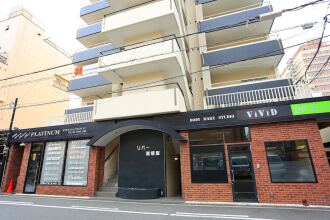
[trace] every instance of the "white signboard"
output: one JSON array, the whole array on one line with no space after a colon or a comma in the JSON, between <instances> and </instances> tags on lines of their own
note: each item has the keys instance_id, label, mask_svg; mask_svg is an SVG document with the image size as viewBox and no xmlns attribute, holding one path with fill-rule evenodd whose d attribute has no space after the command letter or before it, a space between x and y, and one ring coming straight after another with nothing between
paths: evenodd
<instances>
[{"instance_id":1,"label":"white signboard","mask_svg":"<svg viewBox=\"0 0 330 220\"><path fill-rule=\"evenodd\" d=\"M86 186L87 184L88 167L89 157L90 148L87 144L89 140L80 140L76 141L69 141L68 144L65 173L64 180L64 185L71 186Z\"/></svg>"},{"instance_id":2,"label":"white signboard","mask_svg":"<svg viewBox=\"0 0 330 220\"><path fill-rule=\"evenodd\" d=\"M64 157L66 144L65 140L61 142L48 142L46 145L43 164L41 177L40 184L45 185L61 185Z\"/></svg>"}]
</instances>

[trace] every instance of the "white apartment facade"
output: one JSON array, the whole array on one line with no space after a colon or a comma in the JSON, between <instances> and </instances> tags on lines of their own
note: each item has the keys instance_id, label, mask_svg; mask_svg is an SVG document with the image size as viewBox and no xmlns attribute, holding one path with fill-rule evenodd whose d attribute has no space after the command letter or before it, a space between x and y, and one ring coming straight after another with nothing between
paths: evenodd
<instances>
[{"instance_id":1,"label":"white apartment facade","mask_svg":"<svg viewBox=\"0 0 330 220\"><path fill-rule=\"evenodd\" d=\"M281 40L269 37L274 19L260 21L260 15L272 12L272 5L261 0L241 1L183 1L179 0L147 1L123 1L119 3L104 0L94 1L81 9L81 17L87 24L77 30L77 38L87 49L76 53L73 60L75 65L82 66L84 70L82 76L72 80L69 90L74 94L82 97L82 106L95 105L94 120L106 120L139 116L213 108L216 106L241 105L235 102L230 104L225 99L234 99L238 95L248 95L254 91L282 87L286 90L290 90L290 80L276 80L276 69L284 53ZM151 106L150 101L162 100L161 105L155 104ZM169 103L164 103L164 98L173 93L172 97L166 99ZM148 97L155 92L154 97L162 97L153 99ZM110 112L103 110L109 108L113 110ZM121 109L128 109L124 113ZM134 105L133 109L128 105ZM141 108L139 112L135 110Z\"/></svg>"},{"instance_id":2,"label":"white apartment facade","mask_svg":"<svg viewBox=\"0 0 330 220\"><path fill-rule=\"evenodd\" d=\"M72 73L73 69L72 65L62 68L42 72L21 77L17 77L18 75L30 73L54 67L72 62L71 57L49 39L46 34L42 24L27 10L23 7L19 6L12 9L10 13L2 18L0 22L0 121L0 129L8 129L12 111L12 103L18 98L18 108L16 114L14 126L18 128L25 128L45 125L50 114L62 114L68 106L69 101L56 103L52 105L36 105L39 103L46 103L58 100L69 100L69 95L65 92L53 87L54 75L59 74Z\"/></svg>"}]
</instances>

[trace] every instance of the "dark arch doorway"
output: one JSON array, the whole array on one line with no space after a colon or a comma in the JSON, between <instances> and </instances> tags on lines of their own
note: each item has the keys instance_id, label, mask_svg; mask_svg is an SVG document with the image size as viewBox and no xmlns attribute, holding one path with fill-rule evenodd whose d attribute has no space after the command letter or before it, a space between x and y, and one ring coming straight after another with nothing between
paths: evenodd
<instances>
[{"instance_id":1,"label":"dark arch doorway","mask_svg":"<svg viewBox=\"0 0 330 220\"><path fill-rule=\"evenodd\" d=\"M91 140L90 144L96 146L105 146L104 184L109 187L102 187L105 189L112 189L116 190L116 196L127 199L153 199L161 197L177 195L181 193L180 163L179 158L179 141L187 141L177 131L163 124L142 120L133 120L120 123L106 131L103 132Z\"/></svg>"}]
</instances>

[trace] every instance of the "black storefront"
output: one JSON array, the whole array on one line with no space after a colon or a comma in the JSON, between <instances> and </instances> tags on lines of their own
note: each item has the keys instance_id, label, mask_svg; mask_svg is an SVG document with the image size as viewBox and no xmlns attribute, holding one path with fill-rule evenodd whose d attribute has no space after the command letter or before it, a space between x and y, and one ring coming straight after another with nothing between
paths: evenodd
<instances>
[{"instance_id":1,"label":"black storefront","mask_svg":"<svg viewBox=\"0 0 330 220\"><path fill-rule=\"evenodd\" d=\"M164 182L166 178L164 171L164 134L168 135L174 140L180 142L185 142L190 141L180 134L181 131L195 131L214 128L245 128L251 125L279 122L288 122L308 120L313 119L321 123L330 121L330 111L321 113L315 109L315 114L311 113L298 115L293 113L293 109L292 105L301 103L316 102L328 102L330 98L326 98L310 99L296 101L273 103L259 105L230 108L199 111L164 115L135 119L98 122L57 126L51 127L28 129L14 131L10 141L13 144L51 142L63 142L63 155L67 154L70 141L88 140L87 146L105 147L113 139L120 136L121 142L119 158L118 188L118 195L123 198L141 198L145 197L152 198L163 196L165 186ZM238 147L231 147L229 156L231 161L238 160L241 154L236 152L246 152L244 158L250 158L250 163L252 163L249 145ZM191 154L200 155L210 153L211 149L195 147ZM191 177L197 182L203 179L202 174L197 171ZM42 158L45 153L43 150L40 156L39 166L42 164ZM219 176L215 176L216 181L227 181L227 179L218 180ZM40 181L43 175L39 174L39 180L35 179L34 181ZM225 163L220 169L226 170ZM191 143L191 145L199 146L198 143ZM215 175L211 171L208 176ZM223 174L221 178L227 178ZM64 176L60 181L64 182ZM222 148L223 157L225 153ZM65 176L65 171L61 174ZM62 157L61 160L66 161ZM251 185L252 188L256 186Z\"/></svg>"}]
</instances>

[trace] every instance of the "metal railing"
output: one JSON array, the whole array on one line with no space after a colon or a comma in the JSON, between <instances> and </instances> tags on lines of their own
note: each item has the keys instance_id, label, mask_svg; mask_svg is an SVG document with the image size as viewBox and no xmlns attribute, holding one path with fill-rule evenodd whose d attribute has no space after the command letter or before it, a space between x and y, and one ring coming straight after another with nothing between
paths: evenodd
<instances>
[{"instance_id":1,"label":"metal railing","mask_svg":"<svg viewBox=\"0 0 330 220\"><path fill-rule=\"evenodd\" d=\"M209 96L204 97L204 102L205 108L210 109L232 107L256 104L276 102L283 101L287 101L312 97L311 91L307 85L292 85L288 86L272 88L246 91L242 92L224 94Z\"/></svg>"},{"instance_id":2,"label":"metal railing","mask_svg":"<svg viewBox=\"0 0 330 220\"><path fill-rule=\"evenodd\" d=\"M93 112L91 111L87 112L82 112L78 113L66 114L58 116L53 116L48 118L48 121L47 126L63 125L74 124L85 123L89 122L93 122Z\"/></svg>"}]
</instances>

